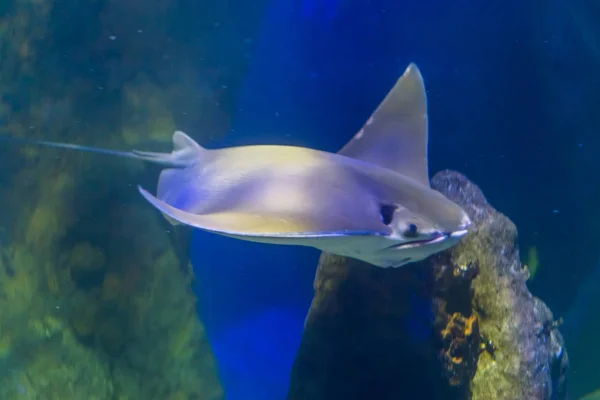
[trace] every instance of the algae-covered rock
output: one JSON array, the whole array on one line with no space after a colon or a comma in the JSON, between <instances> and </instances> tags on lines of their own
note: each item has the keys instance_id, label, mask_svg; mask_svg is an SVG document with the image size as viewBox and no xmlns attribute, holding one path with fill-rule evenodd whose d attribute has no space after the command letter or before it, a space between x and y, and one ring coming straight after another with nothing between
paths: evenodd
<instances>
[{"instance_id":1,"label":"algae-covered rock","mask_svg":"<svg viewBox=\"0 0 600 400\"><path fill-rule=\"evenodd\" d=\"M17 147L4 143L0 150L2 166L0 174L0 282L0 399L73 400L160 400L177 399L216 400L223 396L210 346L196 312L196 299L190 288L193 276L188 260L167 222L140 198L133 183L156 186L156 170L128 160L48 149ZM123 148L168 142L176 123L203 120L201 127L214 126L212 118L198 111L203 103L216 104L213 91L197 89L203 65L194 65L192 57L175 64L165 57L190 53L187 41L175 41L167 28L178 18L172 2L159 0L114 2L98 0L63 2L37 0L29 2L10 1L0 7L7 12L0 14L0 53L4 65L0 73L0 133L17 137L79 143L103 147ZM181 105L184 99L195 114L189 117Z\"/></svg>"},{"instance_id":2,"label":"algae-covered rock","mask_svg":"<svg viewBox=\"0 0 600 400\"><path fill-rule=\"evenodd\" d=\"M520 265L514 223L490 206L479 189L460 174L446 171L438 174L432 179L432 186L463 207L473 220L472 232L454 248L423 261L400 269L382 269L354 260L327 254L322 255L315 280L315 295L305 325L305 331L293 370L288 400L357 399L375 398L379 400L406 398L425 399L473 399L482 400L563 399L567 356L551 313L542 301L532 296L526 287L527 271Z\"/></svg>"},{"instance_id":3,"label":"algae-covered rock","mask_svg":"<svg viewBox=\"0 0 600 400\"><path fill-rule=\"evenodd\" d=\"M7 374L3 374L2 383L0 387L0 398L4 399L27 400L52 400L75 399L106 400L113 399L115 393L112 381L110 364L93 352L79 345L69 329L65 329L60 320L48 318L44 321L34 321L28 333L33 340L37 334L37 341L29 343L36 346L27 350L21 349L13 357L27 360L13 360Z\"/></svg>"},{"instance_id":4,"label":"algae-covered rock","mask_svg":"<svg viewBox=\"0 0 600 400\"><path fill-rule=\"evenodd\" d=\"M480 322L480 330L485 344L491 346L491 351L483 351L478 359L476 373L470 384L473 399L558 399L566 397L564 379L568 362L566 350L551 311L541 300L532 296L526 285L529 274L519 260L516 227L508 218L497 211L488 203L479 188L462 176L451 172L437 174L432 181L432 186L465 208L475 225L475 230L459 247L452 251L454 257L459 260L476 262L479 267L479 274L471 283L473 294L471 305Z\"/></svg>"}]
</instances>

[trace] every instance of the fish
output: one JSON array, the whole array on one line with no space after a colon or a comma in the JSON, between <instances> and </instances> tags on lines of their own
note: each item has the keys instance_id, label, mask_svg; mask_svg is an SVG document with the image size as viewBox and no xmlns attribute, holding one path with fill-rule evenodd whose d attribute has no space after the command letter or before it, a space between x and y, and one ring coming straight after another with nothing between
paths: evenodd
<instances>
[{"instance_id":1,"label":"fish","mask_svg":"<svg viewBox=\"0 0 600 400\"><path fill-rule=\"evenodd\" d=\"M411 63L363 126L342 149L335 153L300 146L252 145L213 149L203 147L182 131L175 131L172 137L173 149L171 153L109 150L58 142L20 140L33 144L96 152L139 159L165 166L159 175L156 196L138 185L139 193L173 225L183 225L242 240L279 245L292 245L313 247L322 251L363 261L378 267L397 268L423 259L454 246L468 233L472 221L461 207L430 187L428 167L428 127L427 100L423 78L415 63Z\"/></svg>"}]
</instances>

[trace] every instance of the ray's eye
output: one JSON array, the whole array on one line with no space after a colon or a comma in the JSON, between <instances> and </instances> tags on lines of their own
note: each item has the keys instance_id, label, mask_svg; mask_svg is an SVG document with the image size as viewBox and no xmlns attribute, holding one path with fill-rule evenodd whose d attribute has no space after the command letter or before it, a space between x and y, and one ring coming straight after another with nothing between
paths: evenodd
<instances>
[{"instance_id":1,"label":"ray's eye","mask_svg":"<svg viewBox=\"0 0 600 400\"><path fill-rule=\"evenodd\" d=\"M392 222L394 213L397 207L393 205L381 205L380 208L380 214L382 222L386 225L388 225Z\"/></svg>"},{"instance_id":2,"label":"ray's eye","mask_svg":"<svg viewBox=\"0 0 600 400\"><path fill-rule=\"evenodd\" d=\"M413 223L412 223L408 225L406 230L403 232L403 236L405 237L412 238L418 237L419 234L417 225L416 225Z\"/></svg>"}]
</instances>

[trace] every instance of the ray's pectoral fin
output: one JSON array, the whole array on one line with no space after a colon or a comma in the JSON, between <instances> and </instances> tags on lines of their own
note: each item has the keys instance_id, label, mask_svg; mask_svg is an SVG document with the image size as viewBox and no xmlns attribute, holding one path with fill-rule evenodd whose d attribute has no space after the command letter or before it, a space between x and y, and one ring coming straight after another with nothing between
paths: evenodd
<instances>
[{"instance_id":1,"label":"ray's pectoral fin","mask_svg":"<svg viewBox=\"0 0 600 400\"><path fill-rule=\"evenodd\" d=\"M178 168L186 167L196 162L206 150L185 133L181 131L175 131L172 138L173 144L173 151L170 153L152 152L135 150L132 151L136 158L155 163Z\"/></svg>"},{"instance_id":2,"label":"ray's pectoral fin","mask_svg":"<svg viewBox=\"0 0 600 400\"><path fill-rule=\"evenodd\" d=\"M411 63L382 102L357 134L337 153L345 156L355 158L393 170L428 186L429 182L427 158L428 127L426 94L422 76L416 65Z\"/></svg>"},{"instance_id":3,"label":"ray's pectoral fin","mask_svg":"<svg viewBox=\"0 0 600 400\"><path fill-rule=\"evenodd\" d=\"M282 217L276 214L270 214L266 212L263 216L238 210L230 210L216 213L204 214L197 214L185 211L172 206L154 196L141 187L138 188L142 196L163 214L167 220L174 224L183 224L210 232L234 236L243 236L249 239L253 237L267 239L318 238L362 235L363 236L371 236L386 235L390 233L389 228L380 223L368 229L346 229L330 220L322 220L313 216L289 215Z\"/></svg>"},{"instance_id":4,"label":"ray's pectoral fin","mask_svg":"<svg viewBox=\"0 0 600 400\"><path fill-rule=\"evenodd\" d=\"M174 207L154 196L140 186L137 187L140 193L148 202L162 213L162 214L171 224L176 225L182 224L198 228L204 229L204 225L199 220L198 216L192 213L187 212Z\"/></svg>"},{"instance_id":5,"label":"ray's pectoral fin","mask_svg":"<svg viewBox=\"0 0 600 400\"><path fill-rule=\"evenodd\" d=\"M184 184L188 179L191 170L195 164L204 161L209 151L201 146L185 133L181 131L175 131L172 138L173 144L173 150L171 153L151 152L134 150L132 153L136 158L141 159L166 166L167 168L162 170L159 176L157 188L157 194L160 201L175 203L183 201L188 197L184 195L188 190ZM169 213L163 213L166 219L173 225L177 225L181 222L167 214Z\"/></svg>"}]
</instances>

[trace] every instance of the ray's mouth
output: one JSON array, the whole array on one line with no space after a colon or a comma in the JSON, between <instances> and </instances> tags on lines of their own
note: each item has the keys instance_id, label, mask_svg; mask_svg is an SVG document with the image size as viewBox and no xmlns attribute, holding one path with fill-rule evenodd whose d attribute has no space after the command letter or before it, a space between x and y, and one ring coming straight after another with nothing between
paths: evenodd
<instances>
[{"instance_id":1,"label":"ray's mouth","mask_svg":"<svg viewBox=\"0 0 600 400\"><path fill-rule=\"evenodd\" d=\"M467 229L463 229L461 230L452 232L447 236L454 238L459 238L467 234L468 232L468 230Z\"/></svg>"},{"instance_id":2,"label":"ray's mouth","mask_svg":"<svg viewBox=\"0 0 600 400\"><path fill-rule=\"evenodd\" d=\"M441 234L437 236L429 239L418 240L399 244L391 246L391 248L402 249L420 247L426 245L434 244L446 240L451 234Z\"/></svg>"},{"instance_id":3,"label":"ray's mouth","mask_svg":"<svg viewBox=\"0 0 600 400\"><path fill-rule=\"evenodd\" d=\"M385 249L393 249L391 248L399 249L403 249L414 248L437 243L441 242L449 238L455 238L457 239L467 234L468 230L464 229L457 231L444 233L440 233L432 238L412 241L403 243L395 244L388 247Z\"/></svg>"}]
</instances>

